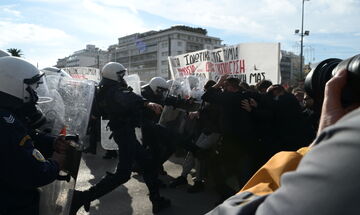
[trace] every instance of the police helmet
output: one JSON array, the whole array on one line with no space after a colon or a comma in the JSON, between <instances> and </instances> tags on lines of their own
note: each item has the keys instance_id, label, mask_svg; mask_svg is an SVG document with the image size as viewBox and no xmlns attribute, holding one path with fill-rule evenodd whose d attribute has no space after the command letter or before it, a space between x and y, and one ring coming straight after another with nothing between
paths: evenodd
<instances>
[{"instance_id":1,"label":"police helmet","mask_svg":"<svg viewBox=\"0 0 360 215\"><path fill-rule=\"evenodd\" d=\"M123 77L125 76L127 70L126 69L122 64L115 62L110 62L106 64L105 64L101 72L102 78L104 78L115 81L119 82L123 82L124 81Z\"/></svg>"},{"instance_id":2,"label":"police helmet","mask_svg":"<svg viewBox=\"0 0 360 215\"><path fill-rule=\"evenodd\" d=\"M21 58L9 56L0 58L0 92L4 95L9 96L18 100L22 103L37 102L38 98L35 91L38 86L41 82L40 81L43 73L39 71L36 67L29 62Z\"/></svg>"},{"instance_id":3,"label":"police helmet","mask_svg":"<svg viewBox=\"0 0 360 215\"><path fill-rule=\"evenodd\" d=\"M68 73L63 70L56 67L47 67L40 70L46 74L44 75L60 75L62 77L71 78L71 77Z\"/></svg>"},{"instance_id":4,"label":"police helmet","mask_svg":"<svg viewBox=\"0 0 360 215\"><path fill-rule=\"evenodd\" d=\"M9 53L0 49L0 57L11 56Z\"/></svg>"},{"instance_id":5,"label":"police helmet","mask_svg":"<svg viewBox=\"0 0 360 215\"><path fill-rule=\"evenodd\" d=\"M150 80L149 85L150 87L155 94L160 94L168 90L168 85L165 79L161 77L154 77Z\"/></svg>"}]
</instances>

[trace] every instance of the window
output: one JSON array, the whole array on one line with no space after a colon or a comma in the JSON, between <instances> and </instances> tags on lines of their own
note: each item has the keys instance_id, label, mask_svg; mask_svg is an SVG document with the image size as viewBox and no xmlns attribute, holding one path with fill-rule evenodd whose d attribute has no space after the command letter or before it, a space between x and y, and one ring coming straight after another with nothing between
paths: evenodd
<instances>
[{"instance_id":1,"label":"window","mask_svg":"<svg viewBox=\"0 0 360 215\"><path fill-rule=\"evenodd\" d=\"M168 61L166 60L162 61L161 60L161 65L167 65L168 63Z\"/></svg>"},{"instance_id":2,"label":"window","mask_svg":"<svg viewBox=\"0 0 360 215\"><path fill-rule=\"evenodd\" d=\"M168 56L168 52L166 51L167 52L163 52L162 51L161 56Z\"/></svg>"},{"instance_id":3,"label":"window","mask_svg":"<svg viewBox=\"0 0 360 215\"><path fill-rule=\"evenodd\" d=\"M182 42L180 41L178 41L177 44L178 46L182 46Z\"/></svg>"},{"instance_id":4,"label":"window","mask_svg":"<svg viewBox=\"0 0 360 215\"><path fill-rule=\"evenodd\" d=\"M168 42L163 42L161 45L162 48L166 48L168 46Z\"/></svg>"},{"instance_id":5,"label":"window","mask_svg":"<svg viewBox=\"0 0 360 215\"><path fill-rule=\"evenodd\" d=\"M177 55L183 54L182 53L182 51L177 51Z\"/></svg>"}]
</instances>

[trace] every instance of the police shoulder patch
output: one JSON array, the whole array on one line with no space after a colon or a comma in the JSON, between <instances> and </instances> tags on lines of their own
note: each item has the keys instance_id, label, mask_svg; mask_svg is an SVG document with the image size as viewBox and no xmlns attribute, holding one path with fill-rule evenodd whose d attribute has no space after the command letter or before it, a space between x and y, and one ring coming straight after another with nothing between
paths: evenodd
<instances>
[{"instance_id":1,"label":"police shoulder patch","mask_svg":"<svg viewBox=\"0 0 360 215\"><path fill-rule=\"evenodd\" d=\"M5 121L6 122L9 124L13 124L15 120L15 117L14 116L10 114L8 117L4 116L3 118Z\"/></svg>"},{"instance_id":2,"label":"police shoulder patch","mask_svg":"<svg viewBox=\"0 0 360 215\"><path fill-rule=\"evenodd\" d=\"M32 153L33 157L37 160L41 162L45 162L46 161L43 155L36 149L34 149Z\"/></svg>"}]
</instances>

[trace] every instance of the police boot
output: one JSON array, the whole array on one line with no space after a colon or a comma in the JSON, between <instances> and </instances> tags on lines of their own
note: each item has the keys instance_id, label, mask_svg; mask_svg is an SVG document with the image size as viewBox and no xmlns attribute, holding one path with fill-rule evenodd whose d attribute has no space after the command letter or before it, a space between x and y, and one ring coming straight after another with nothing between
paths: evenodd
<instances>
[{"instance_id":1,"label":"police boot","mask_svg":"<svg viewBox=\"0 0 360 215\"><path fill-rule=\"evenodd\" d=\"M171 201L169 199L162 197L161 196L157 194L158 195L150 195L150 199L152 203L152 211L154 214L160 212L162 210L171 206Z\"/></svg>"},{"instance_id":2,"label":"police boot","mask_svg":"<svg viewBox=\"0 0 360 215\"><path fill-rule=\"evenodd\" d=\"M126 182L130 179L130 173L128 174L116 174L108 172L107 171L105 176L100 182L93 186L88 190L84 191L74 191L74 192L70 215L75 215L78 209L82 206L84 206L85 211L89 211L91 201L92 201L101 197L110 192L122 184Z\"/></svg>"},{"instance_id":3,"label":"police boot","mask_svg":"<svg viewBox=\"0 0 360 215\"><path fill-rule=\"evenodd\" d=\"M109 173L107 173L107 177L94 186L89 189L90 190L82 191L74 191L73 199L70 212L70 215L75 215L81 206L84 206L85 211L89 211L91 201L92 201L99 198L104 195L110 192L114 189L119 186L123 183L123 180L119 179L119 182L111 181L107 180L110 176L111 178L113 174Z\"/></svg>"},{"instance_id":4,"label":"police boot","mask_svg":"<svg viewBox=\"0 0 360 215\"><path fill-rule=\"evenodd\" d=\"M84 206L85 211L88 212L90 207L91 200L90 199L90 192L88 191L80 191L74 190L71 206L69 215L76 215L77 211L79 210L81 206Z\"/></svg>"}]
</instances>

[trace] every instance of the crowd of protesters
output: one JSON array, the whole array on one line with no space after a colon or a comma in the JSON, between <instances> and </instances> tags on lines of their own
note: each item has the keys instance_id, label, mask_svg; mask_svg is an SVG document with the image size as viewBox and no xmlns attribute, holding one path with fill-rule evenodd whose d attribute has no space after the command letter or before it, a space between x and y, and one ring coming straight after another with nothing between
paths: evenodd
<instances>
[{"instance_id":1,"label":"crowd of protesters","mask_svg":"<svg viewBox=\"0 0 360 215\"><path fill-rule=\"evenodd\" d=\"M194 167L196 171L193 185L188 188L189 193L202 191L207 183L216 190L219 195L219 203L236 193L250 178L271 156L280 151L293 151L310 144L315 137L317 127L318 117L312 109L312 99L306 94L302 88L292 88L285 89L282 85L274 84L267 80L262 81L253 86L241 82L237 78L224 75L216 82L211 80L206 83L204 87L205 92L202 97L202 105L198 111L188 113L188 120L197 120L197 128L193 140L194 147L188 150L181 175L170 182L170 187L188 184L187 176ZM237 183L228 183L235 178Z\"/></svg>"}]
</instances>

